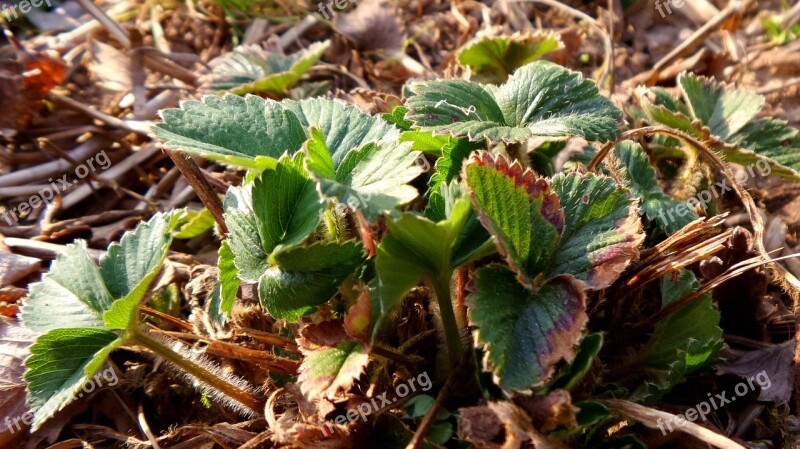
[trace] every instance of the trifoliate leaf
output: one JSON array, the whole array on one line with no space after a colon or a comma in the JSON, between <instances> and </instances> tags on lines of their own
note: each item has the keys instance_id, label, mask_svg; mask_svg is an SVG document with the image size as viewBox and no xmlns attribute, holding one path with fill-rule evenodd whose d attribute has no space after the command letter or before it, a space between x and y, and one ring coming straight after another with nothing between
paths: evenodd
<instances>
[{"instance_id":1,"label":"trifoliate leaf","mask_svg":"<svg viewBox=\"0 0 800 449\"><path fill-rule=\"evenodd\" d=\"M614 139L619 133L619 122L623 115L607 98L600 96L594 83L583 79L579 73L545 61L537 61L520 68L506 83L499 87L455 80L437 80L418 83L412 86L414 94L407 101L409 112L408 117L419 129L441 133L449 133L456 137L468 136L473 141L485 138L495 141L520 142L534 136L551 137L581 136L591 141L605 141Z\"/></svg>"},{"instance_id":2,"label":"trifoliate leaf","mask_svg":"<svg viewBox=\"0 0 800 449\"><path fill-rule=\"evenodd\" d=\"M230 233L230 248L234 255L234 263L243 279L257 281L268 267L270 255L284 247L289 247L303 242L319 223L324 206L316 191L316 185L311 179L303 166L304 156L302 152L291 158L284 155L274 168L266 169L251 183L241 187L229 189L224 204L224 217Z\"/></svg>"},{"instance_id":3,"label":"trifoliate leaf","mask_svg":"<svg viewBox=\"0 0 800 449\"><path fill-rule=\"evenodd\" d=\"M147 291L149 285L162 266L173 238L172 233L178 221L179 213L162 214L158 213L146 223L141 223L131 232L125 233L119 243L113 243L100 261L100 273L110 294L117 299L102 316L107 329L124 329L131 325L139 303Z\"/></svg>"},{"instance_id":4,"label":"trifoliate leaf","mask_svg":"<svg viewBox=\"0 0 800 449\"><path fill-rule=\"evenodd\" d=\"M317 397L321 395L332 396L340 389L349 389L362 373L368 362L368 356L361 343L353 342L342 342L331 348L319 349L307 354L300 367L300 374L298 380L302 393L311 398Z\"/></svg>"},{"instance_id":5,"label":"trifoliate leaf","mask_svg":"<svg viewBox=\"0 0 800 449\"><path fill-rule=\"evenodd\" d=\"M85 241L79 241L74 244L68 245L63 253L58 254L48 273L43 276L42 281L31 285L28 296L25 300L22 309L22 317L26 327L38 333L43 333L53 329L78 327L103 329L103 313L110 308L114 299L108 291L97 267L87 252Z\"/></svg>"},{"instance_id":6,"label":"trifoliate leaf","mask_svg":"<svg viewBox=\"0 0 800 449\"><path fill-rule=\"evenodd\" d=\"M184 101L179 109L167 109L160 112L163 121L152 129L153 133L162 140L167 148L212 160L245 167L261 169L273 165L275 160L286 152L293 155L308 138L303 126L294 114L286 110L277 102L250 95L243 97L226 93L223 97L207 96L200 101Z\"/></svg>"},{"instance_id":7,"label":"trifoliate leaf","mask_svg":"<svg viewBox=\"0 0 800 449\"><path fill-rule=\"evenodd\" d=\"M754 93L733 89L728 85L717 83L710 79L690 74L681 74L678 79L686 106L660 89L637 89L636 93L643 111L651 120L685 132L707 142L712 134L729 145L715 144L715 148L724 160L747 166L759 164L760 171L794 181L800 181L800 139L795 129L787 127L785 122L769 119L754 120L755 116L763 108L764 98Z\"/></svg>"},{"instance_id":8,"label":"trifoliate leaf","mask_svg":"<svg viewBox=\"0 0 800 449\"><path fill-rule=\"evenodd\" d=\"M226 90L238 95L242 95L250 93L264 93L275 96L284 96L319 59L330 45L330 41L316 42L307 48L291 55L284 55L279 53L265 52L258 48L239 47L211 62L213 72L208 81L208 88L214 90Z\"/></svg>"},{"instance_id":9,"label":"trifoliate leaf","mask_svg":"<svg viewBox=\"0 0 800 449\"><path fill-rule=\"evenodd\" d=\"M678 76L677 81L681 89L684 99L690 108L693 117L698 119L711 130L712 134L722 138L727 138L753 119L762 108L765 100L759 95L741 90L734 90L725 85L717 83L710 79L692 74L684 73Z\"/></svg>"},{"instance_id":10,"label":"trifoliate leaf","mask_svg":"<svg viewBox=\"0 0 800 449\"><path fill-rule=\"evenodd\" d=\"M564 230L553 263L548 271L549 275L569 274L586 283L588 288L597 289L606 287L616 280L628 264L639 256L639 247L645 238L638 209L628 190L617 186L613 179L600 175L571 173L557 175L551 180L552 189L557 195L564 214Z\"/></svg>"},{"instance_id":11,"label":"trifoliate leaf","mask_svg":"<svg viewBox=\"0 0 800 449\"><path fill-rule=\"evenodd\" d=\"M664 194L656 179L655 171L649 162L648 157L639 144L631 141L625 141L616 145L615 154L624 168L624 177L628 180L632 195L640 200L639 204L642 211L650 221L656 223L667 235L671 235L698 218L697 213L684 202L675 200ZM681 209L686 210L680 214L676 213Z\"/></svg>"},{"instance_id":12,"label":"trifoliate leaf","mask_svg":"<svg viewBox=\"0 0 800 449\"><path fill-rule=\"evenodd\" d=\"M495 239L499 250L503 254L523 285L532 288L534 277L549 266L564 227L564 213L560 207L558 197L550 191L550 185L546 179L537 176L529 169L524 170L517 160L511 164L502 156L495 157L484 151L474 154L465 169L466 181L481 222Z\"/></svg>"},{"instance_id":13,"label":"trifoliate leaf","mask_svg":"<svg viewBox=\"0 0 800 449\"><path fill-rule=\"evenodd\" d=\"M258 290L261 304L272 316L294 321L303 315L314 311L316 306L325 303L335 294L339 286L355 269L363 260L363 246L354 240L342 243L334 243L319 242L306 247L294 247L271 255L274 263L260 278Z\"/></svg>"},{"instance_id":14,"label":"trifoliate leaf","mask_svg":"<svg viewBox=\"0 0 800 449\"><path fill-rule=\"evenodd\" d=\"M477 342L485 347L484 368L494 373L495 383L507 390L523 390L541 385L552 376L556 364L563 359L571 361L575 354L574 346L578 343L587 319L585 297L582 284L569 275L558 276L550 280L533 293L518 283L514 272L503 266L494 265L479 269L476 274L476 291L467 298L471 322L477 327Z\"/></svg>"},{"instance_id":15,"label":"trifoliate leaf","mask_svg":"<svg viewBox=\"0 0 800 449\"><path fill-rule=\"evenodd\" d=\"M36 343L30 347L31 355L25 362L27 368L25 379L28 384L28 393L27 400L34 417L32 426L35 431L46 419L54 416L63 406L84 395L79 392L102 365L109 353L118 347L122 342L115 333L101 329L71 328L73 329L54 329L39 337Z\"/></svg>"},{"instance_id":16,"label":"trifoliate leaf","mask_svg":"<svg viewBox=\"0 0 800 449\"><path fill-rule=\"evenodd\" d=\"M482 32L462 47L457 56L460 63L470 69L469 78L474 81L485 83L498 84L505 82L514 71L521 67L563 47L562 43L558 35L552 33L524 31L515 33L511 35L495 36Z\"/></svg>"}]
</instances>

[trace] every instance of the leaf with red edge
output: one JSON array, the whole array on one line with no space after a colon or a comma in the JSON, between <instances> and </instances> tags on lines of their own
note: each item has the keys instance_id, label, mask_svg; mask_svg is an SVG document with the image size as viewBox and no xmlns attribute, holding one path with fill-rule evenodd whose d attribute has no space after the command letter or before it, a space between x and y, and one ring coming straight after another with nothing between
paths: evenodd
<instances>
[{"instance_id":1,"label":"leaf with red edge","mask_svg":"<svg viewBox=\"0 0 800 449\"><path fill-rule=\"evenodd\" d=\"M356 303L351 306L347 314L344 318L344 326L348 335L366 344L369 340L371 317L371 297L368 289L364 288L358 298Z\"/></svg>"},{"instance_id":2,"label":"leaf with red edge","mask_svg":"<svg viewBox=\"0 0 800 449\"><path fill-rule=\"evenodd\" d=\"M538 176L529 169L523 169L518 160L510 164L503 156L494 157L485 150L472 155L466 168L465 178L481 222L495 239L500 251L506 258L509 264L518 274L520 282L529 287L533 287L533 278L549 266L564 228L564 215L557 196L551 192L548 180Z\"/></svg>"},{"instance_id":3,"label":"leaf with red edge","mask_svg":"<svg viewBox=\"0 0 800 449\"><path fill-rule=\"evenodd\" d=\"M331 348L325 348L313 351L307 354L299 369L300 373L298 380L302 393L310 397L321 395L331 396L340 390L350 388L354 382L363 372L368 362L368 356L361 343L353 342L342 342Z\"/></svg>"},{"instance_id":4,"label":"leaf with red edge","mask_svg":"<svg viewBox=\"0 0 800 449\"><path fill-rule=\"evenodd\" d=\"M590 174L557 174L551 181L553 190L558 196L564 211L564 230L552 264L548 271L548 277L564 274L571 274L588 285L589 289L598 289L606 287L615 281L626 267L639 256L639 247L645 238L636 201L631 195L628 189L618 186L612 178Z\"/></svg>"},{"instance_id":5,"label":"leaf with red edge","mask_svg":"<svg viewBox=\"0 0 800 449\"><path fill-rule=\"evenodd\" d=\"M476 291L467 298L470 309L470 321L477 327L476 340L486 350L483 362L484 368L494 374L495 383L507 390L522 390L541 385L552 377L556 364L563 360L571 361L575 355L575 347L580 339L587 320L584 286L571 275L562 275L551 279L535 291L530 291L516 282L514 273L504 266L492 265L478 270L476 274Z\"/></svg>"}]
</instances>

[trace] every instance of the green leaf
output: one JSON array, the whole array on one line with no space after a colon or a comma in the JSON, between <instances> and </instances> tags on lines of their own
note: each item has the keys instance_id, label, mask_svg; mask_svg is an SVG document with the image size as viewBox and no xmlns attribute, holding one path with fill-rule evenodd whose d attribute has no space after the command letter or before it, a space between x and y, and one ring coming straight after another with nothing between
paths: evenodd
<instances>
[{"instance_id":1,"label":"green leaf","mask_svg":"<svg viewBox=\"0 0 800 449\"><path fill-rule=\"evenodd\" d=\"M794 128L789 127L785 121L769 119L763 119L748 123L729 138L730 142L740 148L734 150L728 149L722 153L724 158L728 161L747 166L754 166L760 175L766 176L770 174L794 181L800 181L800 133Z\"/></svg>"},{"instance_id":2,"label":"green leaf","mask_svg":"<svg viewBox=\"0 0 800 449\"><path fill-rule=\"evenodd\" d=\"M221 243L218 255L219 257L218 267L220 275L219 279L220 311L230 317L240 286L240 282L237 269L234 262L235 257L230 247L230 240L225 240Z\"/></svg>"},{"instance_id":3,"label":"green leaf","mask_svg":"<svg viewBox=\"0 0 800 449\"><path fill-rule=\"evenodd\" d=\"M354 240L342 243L319 242L306 247L293 247L272 255L275 265L266 270L259 280L258 292L262 306L274 317L295 321L305 314L313 312L317 306L326 302L335 294L339 286L356 268L363 261L363 246Z\"/></svg>"},{"instance_id":4,"label":"green leaf","mask_svg":"<svg viewBox=\"0 0 800 449\"><path fill-rule=\"evenodd\" d=\"M359 208L370 221L374 221L380 213L393 211L397 207L417 197L417 190L408 184L423 171L416 163L419 153L411 150L410 143L398 143L399 132L396 128L379 118L366 115L354 107L339 102L316 99L297 102L283 102L299 116L305 125L311 127L311 138L306 144L307 166L320 183L320 191L327 197L333 197L342 203Z\"/></svg>"},{"instance_id":5,"label":"green leaf","mask_svg":"<svg viewBox=\"0 0 800 449\"><path fill-rule=\"evenodd\" d=\"M132 232L125 233L119 243L113 243L100 261L100 273L110 294L117 299L102 316L107 329L124 329L131 325L137 308L149 285L162 266L173 238L172 233L178 221L179 213L159 214L154 215L148 222L139 224Z\"/></svg>"},{"instance_id":6,"label":"green leaf","mask_svg":"<svg viewBox=\"0 0 800 449\"><path fill-rule=\"evenodd\" d=\"M709 131L700 124L693 123L693 117L691 117L688 108L666 92L659 88L648 89L640 85L635 91L635 94L643 112L652 121L684 132L701 140L706 140L710 135ZM679 145L679 141L673 141L675 145Z\"/></svg>"},{"instance_id":7,"label":"green leaf","mask_svg":"<svg viewBox=\"0 0 800 449\"><path fill-rule=\"evenodd\" d=\"M437 80L418 83L412 86L414 93L407 102L410 111L408 117L420 130L441 133L449 133L456 137L466 136L473 141L485 138L495 141L520 142L534 136L551 137L581 136L591 141L605 141L614 139L619 133L619 122L622 118L621 112L607 99L599 95L596 86L590 81L584 80L580 74L545 61L537 61L520 68L506 83L499 87L455 80Z\"/></svg>"},{"instance_id":8,"label":"green leaf","mask_svg":"<svg viewBox=\"0 0 800 449\"><path fill-rule=\"evenodd\" d=\"M264 93L275 96L284 96L319 59L330 45L330 41L316 42L307 48L291 55L266 52L260 49L245 48L240 47L212 61L213 73L209 80L209 88L215 90L227 90L238 95L243 95L249 93Z\"/></svg>"},{"instance_id":9,"label":"green leaf","mask_svg":"<svg viewBox=\"0 0 800 449\"><path fill-rule=\"evenodd\" d=\"M293 157L283 156L274 168L264 170L253 182L242 187L229 189L224 204L224 217L230 233L230 248L234 255L234 263L242 278L251 281L257 281L269 266L270 254L303 242L317 226L325 206L316 191L316 185L303 167L304 159L303 153L298 153Z\"/></svg>"},{"instance_id":10,"label":"green leaf","mask_svg":"<svg viewBox=\"0 0 800 449\"><path fill-rule=\"evenodd\" d=\"M696 212L688 206L686 202L678 201L664 194L656 179L656 172L650 164L647 155L638 143L626 141L616 145L615 154L625 169L622 174L628 182L632 195L640 200L639 204L642 211L650 221L655 223L670 236L691 222L699 218ZM686 210L681 214L676 213L681 209Z\"/></svg>"},{"instance_id":11,"label":"green leaf","mask_svg":"<svg viewBox=\"0 0 800 449\"><path fill-rule=\"evenodd\" d=\"M463 163L472 151L484 148L484 142L471 142L467 139L457 139L449 137L449 143L444 146L441 151L441 156L436 161L435 166L435 170L429 181L429 203L424 214L429 218L436 221L444 219L444 198L441 193L442 185L459 178L462 168Z\"/></svg>"},{"instance_id":12,"label":"green leaf","mask_svg":"<svg viewBox=\"0 0 800 449\"><path fill-rule=\"evenodd\" d=\"M406 131L410 130L412 126L411 122L405 119L406 114L408 113L408 109L404 106L400 105L393 108L391 112L382 114L381 117L386 121L393 124L401 130Z\"/></svg>"},{"instance_id":13,"label":"green leaf","mask_svg":"<svg viewBox=\"0 0 800 449\"><path fill-rule=\"evenodd\" d=\"M360 209L368 220L374 222L381 213L388 212L393 213L396 208L416 198L418 193L416 189L408 184L422 172L421 168L415 164L419 153L411 151L409 144L389 145L380 145L376 143L371 143L359 149L349 152L345 158L336 168L335 177L327 177L317 172L321 192L327 197L338 199L342 203ZM309 159L316 164L328 164L323 160Z\"/></svg>"},{"instance_id":14,"label":"green leaf","mask_svg":"<svg viewBox=\"0 0 800 449\"><path fill-rule=\"evenodd\" d=\"M613 179L600 175L571 173L556 175L551 182L553 190L558 196L564 215L564 230L553 263L548 271L549 275L569 274L586 283L588 288L599 289L606 287L615 281L628 264L639 256L639 247L645 238L637 207L628 190L617 186Z\"/></svg>"},{"instance_id":15,"label":"green leaf","mask_svg":"<svg viewBox=\"0 0 800 449\"><path fill-rule=\"evenodd\" d=\"M637 373L643 377L643 384L632 393L632 398L642 402L651 403L656 401L676 385L684 380L685 376L705 366L712 361L722 347L722 331L719 327L720 314L713 302L710 294L706 294L680 309L657 324L655 331L645 346L635 358L634 365ZM667 276L661 279L662 302L665 306L696 290L699 285L692 271L682 269L676 283Z\"/></svg>"},{"instance_id":16,"label":"green leaf","mask_svg":"<svg viewBox=\"0 0 800 449\"><path fill-rule=\"evenodd\" d=\"M538 177L529 169L524 170L517 160L511 164L502 156L495 157L484 151L474 155L466 167L466 181L481 222L495 239L500 252L518 275L520 282L531 289L534 285L533 278L549 266L564 227L564 214L560 207L558 197L550 191L550 185L545 178Z\"/></svg>"},{"instance_id":17,"label":"green leaf","mask_svg":"<svg viewBox=\"0 0 800 449\"><path fill-rule=\"evenodd\" d=\"M285 109L292 112L300 121L304 129L319 128L325 139L325 147L330 149L332 159L335 167L339 167L349 152L360 149L370 143L376 143L382 146L395 144L400 134L398 129L389 123L378 117L366 114L356 107L345 103L339 100L330 100L322 98L314 98L299 101L291 100L286 100L280 103Z\"/></svg>"},{"instance_id":18,"label":"green leaf","mask_svg":"<svg viewBox=\"0 0 800 449\"><path fill-rule=\"evenodd\" d=\"M157 124L151 131L162 140L167 148L212 160L234 165L260 169L272 165L263 158L276 159L284 153L294 154L307 139L306 133L297 116L283 108L280 103L250 95L243 97L226 93L223 97L207 96L200 101L184 101L179 109L167 109L160 112L163 123Z\"/></svg>"},{"instance_id":19,"label":"green leaf","mask_svg":"<svg viewBox=\"0 0 800 449\"><path fill-rule=\"evenodd\" d=\"M548 393L561 389L566 390L571 390L577 386L590 370L600 351L603 345L603 333L592 333L583 338L580 344L575 357L573 361L565 372L557 377L547 388Z\"/></svg>"},{"instance_id":20,"label":"green leaf","mask_svg":"<svg viewBox=\"0 0 800 449\"><path fill-rule=\"evenodd\" d=\"M419 151L435 155L441 154L442 148L449 144L454 139L447 135L435 135L431 132L413 131L406 131L401 134L400 138L400 142L411 142L412 146L410 147L415 151Z\"/></svg>"},{"instance_id":21,"label":"green leaf","mask_svg":"<svg viewBox=\"0 0 800 449\"><path fill-rule=\"evenodd\" d=\"M368 361L368 356L362 344L355 342L342 342L331 348L320 349L307 354L299 369L300 374L298 380L302 393L311 398L319 397L321 395L332 396L340 389L348 389L362 373Z\"/></svg>"},{"instance_id":22,"label":"green leaf","mask_svg":"<svg viewBox=\"0 0 800 449\"><path fill-rule=\"evenodd\" d=\"M58 254L49 271L43 276L42 281L31 285L28 296L25 300L22 309L22 316L25 326L38 333L43 333L53 329L78 327L103 329L103 312L109 309L114 300L105 285L97 267L87 252L85 241L80 241L67 246L63 253Z\"/></svg>"},{"instance_id":23,"label":"green leaf","mask_svg":"<svg viewBox=\"0 0 800 449\"><path fill-rule=\"evenodd\" d=\"M187 210L178 218L179 222L176 226L177 231L174 234L174 238L181 239L189 239L197 237L206 233L214 228L215 222L213 215L206 208L199 210Z\"/></svg>"},{"instance_id":24,"label":"green leaf","mask_svg":"<svg viewBox=\"0 0 800 449\"><path fill-rule=\"evenodd\" d=\"M257 222L257 218L253 210L252 191L254 184L250 183L243 186L229 188L223 203L224 213L224 219L229 231L228 243L234 256L234 263L240 277L244 280L255 282L269 266L268 261L269 251L264 247Z\"/></svg>"},{"instance_id":25,"label":"green leaf","mask_svg":"<svg viewBox=\"0 0 800 449\"><path fill-rule=\"evenodd\" d=\"M257 225L265 252L273 252L283 246L290 246L301 243L316 228L325 205L319 198L315 184L310 178L303 166L303 153L298 153L294 158L282 157L274 170L265 170L254 182L252 196Z\"/></svg>"},{"instance_id":26,"label":"green leaf","mask_svg":"<svg viewBox=\"0 0 800 449\"><path fill-rule=\"evenodd\" d=\"M682 91L683 97L690 108L693 116L709 127L713 134L722 138L726 138L733 134L754 118L763 107L764 99L759 95L741 90L730 89L725 85L717 83L710 79L692 74L684 73L678 76L677 81Z\"/></svg>"},{"instance_id":27,"label":"green leaf","mask_svg":"<svg viewBox=\"0 0 800 449\"><path fill-rule=\"evenodd\" d=\"M27 327L39 333L58 328L124 329L129 325L138 304L144 295L149 284L158 272L165 258L172 239L172 232L177 222L176 218L181 212L154 215L149 222L141 223L135 230L125 233L119 243L113 243L106 254L101 258L99 269L87 253L85 243L81 241L76 244L68 245L64 253L59 254L41 283L31 285L29 297L24 301L22 316Z\"/></svg>"},{"instance_id":28,"label":"green leaf","mask_svg":"<svg viewBox=\"0 0 800 449\"><path fill-rule=\"evenodd\" d=\"M39 337L37 341L30 347L31 355L25 362L26 368L25 380L28 385L27 401L34 415L33 430L38 429L45 420L53 416L67 404L83 395L79 392L102 365L109 353L118 347L122 342L115 333L101 329L72 328L70 329L54 329Z\"/></svg>"},{"instance_id":29,"label":"green leaf","mask_svg":"<svg viewBox=\"0 0 800 449\"><path fill-rule=\"evenodd\" d=\"M470 79L479 82L497 84L503 83L517 69L540 58L549 53L564 48L560 38L555 33L535 32L516 32L512 35L496 36L482 32L462 47L457 56L460 63L470 69Z\"/></svg>"},{"instance_id":30,"label":"green leaf","mask_svg":"<svg viewBox=\"0 0 800 449\"><path fill-rule=\"evenodd\" d=\"M477 340L486 350L483 362L485 369L494 373L495 383L507 390L523 390L541 385L552 376L556 364L563 359L570 361L575 357L574 347L580 338L587 319L583 286L570 275L554 277L535 292L531 292L518 283L514 272L503 266L494 265L481 268L476 273L476 291L467 298L470 309L470 320L477 328Z\"/></svg>"},{"instance_id":31,"label":"green leaf","mask_svg":"<svg viewBox=\"0 0 800 449\"><path fill-rule=\"evenodd\" d=\"M462 229L467 222L470 215L470 206L467 198L462 198L453 205L449 219L437 223L412 212L404 213L398 221L387 220L388 232L377 248L376 267L380 300L380 316L384 316L416 285L427 276L449 280L453 267L453 258Z\"/></svg>"}]
</instances>

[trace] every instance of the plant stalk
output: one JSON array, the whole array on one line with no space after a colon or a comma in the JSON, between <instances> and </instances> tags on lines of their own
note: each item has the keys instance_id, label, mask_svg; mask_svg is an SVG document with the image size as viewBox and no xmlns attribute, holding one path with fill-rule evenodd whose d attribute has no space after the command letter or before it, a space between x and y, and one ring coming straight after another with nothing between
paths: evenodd
<instances>
[{"instance_id":1,"label":"plant stalk","mask_svg":"<svg viewBox=\"0 0 800 449\"><path fill-rule=\"evenodd\" d=\"M264 402L260 400L253 394L227 382L192 361L185 358L160 342L141 331L131 332L131 338L137 343L149 349L166 360L197 379L208 386L232 398L249 409L256 414L260 414L264 406Z\"/></svg>"},{"instance_id":2,"label":"plant stalk","mask_svg":"<svg viewBox=\"0 0 800 449\"><path fill-rule=\"evenodd\" d=\"M439 306L450 360L450 366L453 367L463 358L463 346L451 299L450 288L450 278L451 272L431 278L430 281L434 289Z\"/></svg>"}]
</instances>

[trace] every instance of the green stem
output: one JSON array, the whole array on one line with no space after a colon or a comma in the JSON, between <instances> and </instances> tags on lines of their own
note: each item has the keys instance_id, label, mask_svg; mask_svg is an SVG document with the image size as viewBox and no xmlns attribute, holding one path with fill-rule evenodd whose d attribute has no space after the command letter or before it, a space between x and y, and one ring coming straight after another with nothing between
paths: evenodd
<instances>
[{"instance_id":1,"label":"green stem","mask_svg":"<svg viewBox=\"0 0 800 449\"><path fill-rule=\"evenodd\" d=\"M220 378L194 362L185 358L155 339L149 336L144 332L138 330L130 333L131 339L137 343L145 347L200 381L209 387L214 389L235 400L257 414L261 414L260 410L263 410L264 403L251 393L240 388Z\"/></svg>"},{"instance_id":2,"label":"green stem","mask_svg":"<svg viewBox=\"0 0 800 449\"><path fill-rule=\"evenodd\" d=\"M463 357L463 349L458 326L452 304L450 290L450 278L453 272L448 272L432 278L431 277L430 282L433 286L437 299L443 324L450 362L451 367L456 365Z\"/></svg>"}]
</instances>

